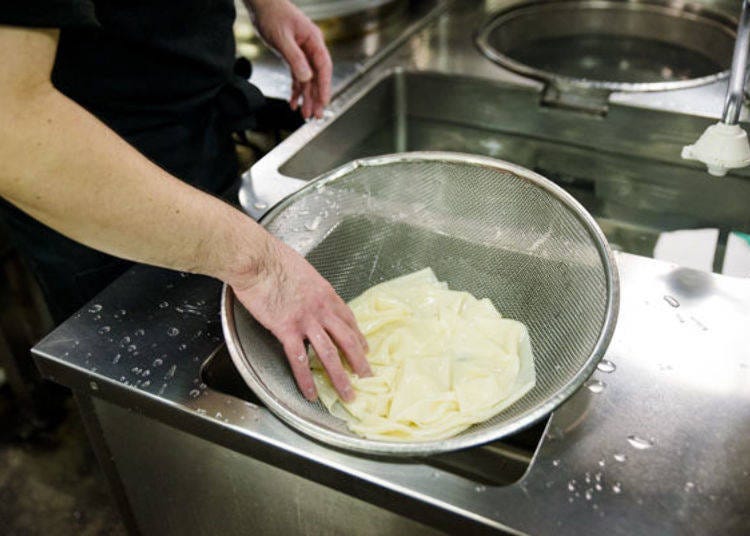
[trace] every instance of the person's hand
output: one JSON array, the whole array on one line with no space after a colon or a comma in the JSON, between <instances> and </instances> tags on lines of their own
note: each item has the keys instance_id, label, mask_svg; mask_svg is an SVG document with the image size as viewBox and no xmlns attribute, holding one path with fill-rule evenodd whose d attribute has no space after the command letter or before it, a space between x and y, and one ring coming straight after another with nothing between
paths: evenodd
<instances>
[{"instance_id":1,"label":"person's hand","mask_svg":"<svg viewBox=\"0 0 750 536\"><path fill-rule=\"evenodd\" d=\"M248 285L242 282L231 284L237 297L259 323L271 331L282 344L297 384L304 396L309 400L315 400L317 395L309 365L304 340L309 341L319 357L333 384L344 401L351 401L354 397L354 392L343 366L336 346L338 346L356 374L363 376L372 375L366 357L367 343L357 326L353 313L331 286L304 258L289 247L273 237L269 237L267 251L261 272L252 278Z\"/></svg>"},{"instance_id":2,"label":"person's hand","mask_svg":"<svg viewBox=\"0 0 750 536\"><path fill-rule=\"evenodd\" d=\"M292 89L290 104L294 111L298 108L300 97L302 98L302 114L306 119L314 115L321 119L325 106L329 103L332 71L332 63L320 29L295 6L288 0L249 0L256 27L266 43L280 53L289 66L292 74Z\"/></svg>"}]
</instances>

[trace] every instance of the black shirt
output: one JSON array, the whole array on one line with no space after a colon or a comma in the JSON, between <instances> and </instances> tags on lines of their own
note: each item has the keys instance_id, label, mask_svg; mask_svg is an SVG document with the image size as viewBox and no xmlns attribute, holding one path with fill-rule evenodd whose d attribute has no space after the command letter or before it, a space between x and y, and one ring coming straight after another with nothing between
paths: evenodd
<instances>
[{"instance_id":1,"label":"black shirt","mask_svg":"<svg viewBox=\"0 0 750 536\"><path fill-rule=\"evenodd\" d=\"M0 9L0 25L61 28L59 44L52 76L53 83L60 91L92 112L148 157L175 175L208 190L217 190L217 182L225 183L238 172L230 132L234 128L251 127L253 114L263 103L263 95L243 78L234 74L235 46L232 29L235 13L233 0L4 0Z\"/></svg>"}]
</instances>

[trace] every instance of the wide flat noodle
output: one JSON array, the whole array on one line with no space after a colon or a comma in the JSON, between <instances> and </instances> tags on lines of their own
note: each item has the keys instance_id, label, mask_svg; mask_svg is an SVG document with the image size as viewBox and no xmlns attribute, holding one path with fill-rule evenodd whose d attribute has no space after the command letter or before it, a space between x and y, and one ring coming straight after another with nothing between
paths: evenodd
<instances>
[{"instance_id":1,"label":"wide flat noodle","mask_svg":"<svg viewBox=\"0 0 750 536\"><path fill-rule=\"evenodd\" d=\"M526 326L518 321L503 318L488 299L477 299L469 293L449 290L446 283L439 282L431 268L427 268L371 287L349 304L370 347L367 357L373 372L373 377L361 378L348 371L357 398L347 404L339 398L320 362L311 350L311 366L320 399L332 414L345 420L352 431L367 438L392 441L422 441L443 439L457 434L474 424L485 421L518 400L535 385L535 376L532 351Z\"/></svg>"}]
</instances>

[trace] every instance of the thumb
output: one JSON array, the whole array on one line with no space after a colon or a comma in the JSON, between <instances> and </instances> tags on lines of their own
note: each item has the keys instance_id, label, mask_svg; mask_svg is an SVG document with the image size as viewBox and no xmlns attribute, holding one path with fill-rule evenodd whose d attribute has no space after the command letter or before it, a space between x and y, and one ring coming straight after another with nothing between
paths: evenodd
<instances>
[{"instance_id":1,"label":"thumb","mask_svg":"<svg viewBox=\"0 0 750 536\"><path fill-rule=\"evenodd\" d=\"M285 34L278 44L279 51L285 60L289 65L294 79L302 83L310 81L313 76L312 70L308 61L303 52L292 36Z\"/></svg>"}]
</instances>

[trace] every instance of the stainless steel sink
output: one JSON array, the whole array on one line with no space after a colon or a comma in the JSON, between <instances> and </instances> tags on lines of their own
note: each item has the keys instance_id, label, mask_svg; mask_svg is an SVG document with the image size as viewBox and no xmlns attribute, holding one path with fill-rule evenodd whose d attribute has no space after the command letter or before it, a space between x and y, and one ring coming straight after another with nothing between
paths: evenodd
<instances>
[{"instance_id":1,"label":"stainless steel sink","mask_svg":"<svg viewBox=\"0 0 750 536\"><path fill-rule=\"evenodd\" d=\"M411 150L448 150L492 156L531 168L566 188L596 217L614 248L650 257L660 232L688 228L714 227L720 229L720 244L714 260L714 270L722 267L723 245L730 230L750 232L750 182L746 171L720 179L710 178L703 169L679 159L681 146L691 143L711 121L706 118L612 104L604 117L542 105L539 90L481 78L421 72L392 70L355 95L334 118L306 127L250 170L244 203L249 212L266 208L295 188L329 170L357 158Z\"/></svg>"}]
</instances>

